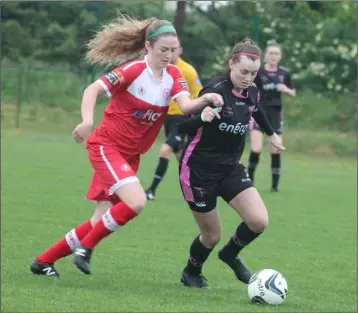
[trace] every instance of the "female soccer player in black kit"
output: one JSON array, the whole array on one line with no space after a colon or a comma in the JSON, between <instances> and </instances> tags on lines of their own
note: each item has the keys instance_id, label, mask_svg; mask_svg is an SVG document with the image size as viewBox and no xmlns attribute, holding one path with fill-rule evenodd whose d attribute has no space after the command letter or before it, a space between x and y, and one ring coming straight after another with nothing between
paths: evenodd
<instances>
[{"instance_id":1,"label":"female soccer player in black kit","mask_svg":"<svg viewBox=\"0 0 358 313\"><path fill-rule=\"evenodd\" d=\"M206 107L199 116L190 119L180 124L178 130L188 134L188 142L182 154L180 166L180 182L184 198L188 203L201 233L192 241L188 260L181 277L181 282L186 286L205 288L210 287L202 274L202 266L220 239L221 227L219 216L216 207L217 197L222 197L240 216L243 221L237 228L230 240L219 252L219 258L231 268L239 280L247 284L252 275L237 256L241 250L259 236L268 225L268 213L262 200L247 174L245 168L240 161L245 146L245 137L248 130L251 116L270 137L270 142L279 150L284 150L280 137L275 134L265 115L258 104L259 100L259 93L253 82L260 67L260 49L248 38L234 46L231 56L228 61L228 71L224 74L213 78L205 85L200 94L213 92L221 94L225 102L221 109Z\"/></svg>"},{"instance_id":2,"label":"female soccer player in black kit","mask_svg":"<svg viewBox=\"0 0 358 313\"><path fill-rule=\"evenodd\" d=\"M260 104L269 120L275 132L282 138L283 124L283 116L281 96L282 92L291 96L296 96L296 91L293 86L290 73L285 68L278 66L281 59L281 47L276 42L267 46L265 54L265 63L264 67L260 68L257 76L255 82L260 91L261 99ZM251 152L249 158L248 170L249 176L252 182L254 181L254 174L258 164L263 142L263 129L252 119L250 124L251 136ZM281 162L280 152L276 148L271 145L271 163L272 183L271 192L278 192L278 185L280 176Z\"/></svg>"}]
</instances>

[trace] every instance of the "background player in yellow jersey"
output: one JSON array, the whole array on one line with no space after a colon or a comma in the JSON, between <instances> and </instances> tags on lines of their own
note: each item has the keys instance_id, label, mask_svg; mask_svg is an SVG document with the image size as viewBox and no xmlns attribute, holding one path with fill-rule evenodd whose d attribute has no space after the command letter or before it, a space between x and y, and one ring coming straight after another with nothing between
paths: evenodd
<instances>
[{"instance_id":1,"label":"background player in yellow jersey","mask_svg":"<svg viewBox=\"0 0 358 313\"><path fill-rule=\"evenodd\" d=\"M159 160L151 186L146 191L148 200L154 200L156 191L157 188L164 176L167 170L170 156L171 157L174 152L178 161L179 161L182 148L183 148L185 139L185 134L178 133L177 129L177 125L187 118L182 112L175 101L171 100L169 106L168 115L164 124L165 135L167 139L165 143L162 144L159 154ZM180 44L172 55L171 63L179 67L186 81L192 99L196 98L202 87L202 86L195 68L180 58L182 51L182 47Z\"/></svg>"}]
</instances>

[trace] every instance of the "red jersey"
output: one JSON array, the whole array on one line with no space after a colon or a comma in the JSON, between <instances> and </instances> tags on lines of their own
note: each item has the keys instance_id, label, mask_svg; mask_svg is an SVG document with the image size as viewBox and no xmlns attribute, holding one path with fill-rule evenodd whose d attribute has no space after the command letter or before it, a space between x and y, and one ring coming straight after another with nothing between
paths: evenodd
<instances>
[{"instance_id":1,"label":"red jersey","mask_svg":"<svg viewBox=\"0 0 358 313\"><path fill-rule=\"evenodd\" d=\"M181 95L185 94L189 95L188 88L179 68L174 65L169 64L163 71L162 80L154 79L153 73L148 64L146 57L142 58L123 65L103 76L97 81L105 90L107 94L111 99L103 114L103 118L100 124L87 139L87 144L97 144L113 146L126 155L137 155L147 152L155 140L166 117L171 96L174 99Z\"/></svg>"}]
</instances>

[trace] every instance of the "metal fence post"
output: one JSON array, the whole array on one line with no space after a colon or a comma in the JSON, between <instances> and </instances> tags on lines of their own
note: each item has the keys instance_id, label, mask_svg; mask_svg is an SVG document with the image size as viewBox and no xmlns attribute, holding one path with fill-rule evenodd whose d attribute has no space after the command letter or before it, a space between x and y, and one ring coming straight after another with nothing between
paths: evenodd
<instances>
[{"instance_id":1,"label":"metal fence post","mask_svg":"<svg viewBox=\"0 0 358 313\"><path fill-rule=\"evenodd\" d=\"M18 78L18 84L19 82L18 89L17 108L15 118L15 127L19 132L20 128L20 122L21 110L23 95L24 78L24 74L25 72L23 67L21 67L19 71Z\"/></svg>"},{"instance_id":2,"label":"metal fence post","mask_svg":"<svg viewBox=\"0 0 358 313\"><path fill-rule=\"evenodd\" d=\"M258 42L259 40L260 24L260 17L258 16L254 16L252 22L252 37L255 42Z\"/></svg>"}]
</instances>

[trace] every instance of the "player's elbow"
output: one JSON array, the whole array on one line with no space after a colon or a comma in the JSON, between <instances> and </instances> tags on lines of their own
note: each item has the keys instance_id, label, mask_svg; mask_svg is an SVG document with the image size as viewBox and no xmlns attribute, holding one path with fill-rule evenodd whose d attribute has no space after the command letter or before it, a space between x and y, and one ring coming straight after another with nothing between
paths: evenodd
<instances>
[{"instance_id":1,"label":"player's elbow","mask_svg":"<svg viewBox=\"0 0 358 313\"><path fill-rule=\"evenodd\" d=\"M188 106L187 102L183 102L185 103L181 103L179 106L184 115L188 116L192 113L189 106Z\"/></svg>"},{"instance_id":2,"label":"player's elbow","mask_svg":"<svg viewBox=\"0 0 358 313\"><path fill-rule=\"evenodd\" d=\"M101 85L96 82L94 82L91 84L85 89L83 94L85 95L89 95L96 96L101 95L105 93L105 91Z\"/></svg>"},{"instance_id":3,"label":"player's elbow","mask_svg":"<svg viewBox=\"0 0 358 313\"><path fill-rule=\"evenodd\" d=\"M175 100L183 114L187 116L192 114L193 112L193 110L192 101L188 95L182 95L175 99Z\"/></svg>"}]
</instances>

